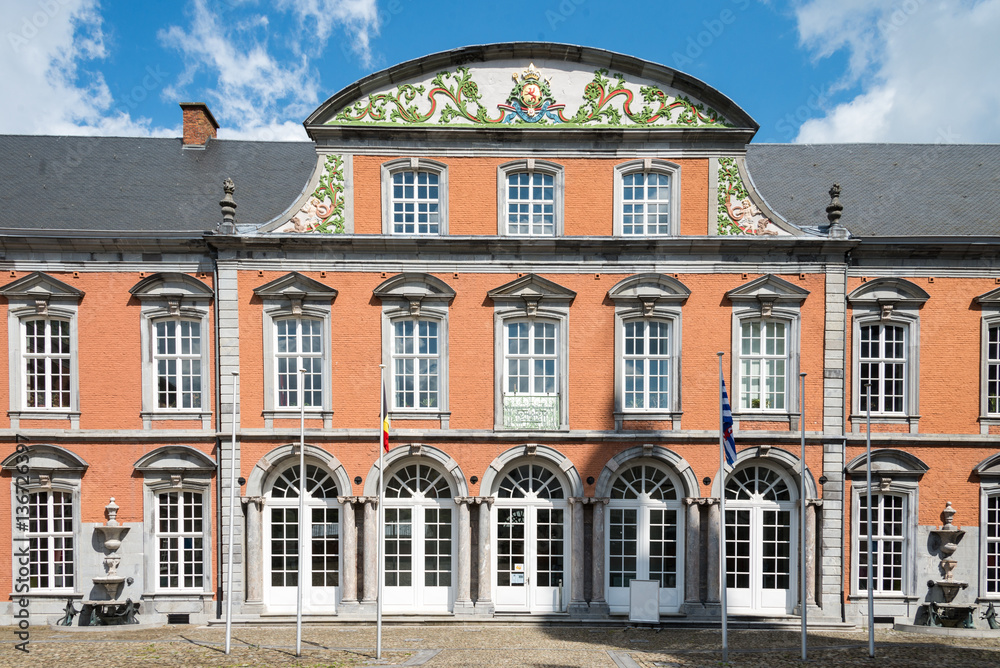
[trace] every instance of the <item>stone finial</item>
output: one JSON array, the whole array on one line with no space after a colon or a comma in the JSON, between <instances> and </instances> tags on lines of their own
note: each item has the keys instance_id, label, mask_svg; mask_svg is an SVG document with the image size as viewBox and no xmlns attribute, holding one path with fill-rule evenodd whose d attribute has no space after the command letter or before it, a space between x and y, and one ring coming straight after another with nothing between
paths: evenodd
<instances>
[{"instance_id":1,"label":"stone finial","mask_svg":"<svg viewBox=\"0 0 1000 668\"><path fill-rule=\"evenodd\" d=\"M232 197L235 190L235 185L231 178L226 178L223 183L223 187L225 194L219 204L222 209L223 220L218 229L221 234L234 234L236 221L235 212L237 205Z\"/></svg>"},{"instance_id":2,"label":"stone finial","mask_svg":"<svg viewBox=\"0 0 1000 668\"><path fill-rule=\"evenodd\" d=\"M945 503L947 504L941 514L944 524L942 527L943 530L953 530L958 528L951 523L956 513L950 501Z\"/></svg>"},{"instance_id":3,"label":"stone finial","mask_svg":"<svg viewBox=\"0 0 1000 668\"><path fill-rule=\"evenodd\" d=\"M841 192L839 184L834 183L829 192L832 201L826 208L827 214L831 227L838 225L843 211L843 206L839 199Z\"/></svg>"},{"instance_id":4,"label":"stone finial","mask_svg":"<svg viewBox=\"0 0 1000 668\"><path fill-rule=\"evenodd\" d=\"M116 517L119 510L119 506L115 502L115 498L111 496L109 504L105 508L106 512L108 516L108 526L117 526L118 524Z\"/></svg>"}]
</instances>

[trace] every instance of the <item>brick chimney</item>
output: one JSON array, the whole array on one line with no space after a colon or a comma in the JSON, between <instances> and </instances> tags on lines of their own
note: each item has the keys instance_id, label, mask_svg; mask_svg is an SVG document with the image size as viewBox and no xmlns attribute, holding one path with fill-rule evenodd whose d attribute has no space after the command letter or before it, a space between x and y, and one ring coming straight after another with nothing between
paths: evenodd
<instances>
[{"instance_id":1,"label":"brick chimney","mask_svg":"<svg viewBox=\"0 0 1000 668\"><path fill-rule=\"evenodd\" d=\"M206 104L202 102L181 102L180 106L183 112L183 131L182 146L187 147L205 147L209 138L216 138L219 125Z\"/></svg>"}]
</instances>

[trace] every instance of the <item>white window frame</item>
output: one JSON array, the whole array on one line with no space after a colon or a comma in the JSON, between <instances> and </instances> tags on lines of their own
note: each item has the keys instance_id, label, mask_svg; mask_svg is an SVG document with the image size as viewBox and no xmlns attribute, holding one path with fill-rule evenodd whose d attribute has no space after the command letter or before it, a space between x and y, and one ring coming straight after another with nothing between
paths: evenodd
<instances>
[{"instance_id":1,"label":"white window frame","mask_svg":"<svg viewBox=\"0 0 1000 668\"><path fill-rule=\"evenodd\" d=\"M630 238L678 236L680 227L680 192L681 166L672 162L648 158L639 160L633 160L616 165L615 170L613 233L617 237ZM669 179L668 191L669 195L669 228L667 232L635 234L624 234L624 209L626 202L624 195L625 188L624 181L626 176L640 173L666 175Z\"/></svg>"},{"instance_id":2,"label":"white window frame","mask_svg":"<svg viewBox=\"0 0 1000 668\"><path fill-rule=\"evenodd\" d=\"M988 436L991 427L1000 425L1000 343L995 348L995 354L991 357L991 348L990 337L995 333L1000 339L1000 287L977 297L975 301L979 303L982 313L981 321L980 404L980 433ZM991 388L995 393L996 400L993 405L989 404ZM995 369L995 380L991 383L990 379L991 367Z\"/></svg>"},{"instance_id":3,"label":"white window frame","mask_svg":"<svg viewBox=\"0 0 1000 668\"><path fill-rule=\"evenodd\" d=\"M402 236L436 237L448 235L448 169L446 164L424 158L413 157L394 160L381 164L382 233L387 235ZM438 231L433 233L407 232L395 232L394 215L393 176L403 172L422 172L436 175L438 179Z\"/></svg>"},{"instance_id":4,"label":"white window frame","mask_svg":"<svg viewBox=\"0 0 1000 668\"><path fill-rule=\"evenodd\" d=\"M852 410L850 414L852 433L860 433L862 425L866 422L866 411L861 410L861 398L865 393L860 377L861 327L876 325L900 326L904 328L904 357L903 410L899 412L872 412L871 419L873 424L907 424L911 433L917 433L919 421L919 397L920 325L919 310L929 297L923 289L908 281L896 278L881 278L864 282L846 297L853 311L851 345Z\"/></svg>"},{"instance_id":5,"label":"white window frame","mask_svg":"<svg viewBox=\"0 0 1000 668\"><path fill-rule=\"evenodd\" d=\"M276 411L300 411L299 399L305 404L305 413L313 413L322 409L324 402L324 396L328 393L325 370L328 350L327 338L324 334L324 318L301 314L296 314L276 316L272 317L273 353L271 357L272 369L274 407ZM295 351L280 352L278 342L285 329L284 338L295 341ZM312 340L318 338L321 349L317 354L313 345L308 352L303 344L307 338ZM294 380L295 389L282 390L281 377ZM320 384L319 392L321 399L318 406L314 400L315 388L317 377ZM282 362L290 360L284 373L281 370ZM318 335L312 331L305 332L307 322L309 330L318 331ZM301 369L306 369L304 377L299 375ZM315 366L318 361L320 372L316 373ZM299 388L299 378L304 386ZM307 368L306 359L310 362L308 366L313 368ZM282 405L283 394L286 401Z\"/></svg>"},{"instance_id":6,"label":"white window frame","mask_svg":"<svg viewBox=\"0 0 1000 668\"><path fill-rule=\"evenodd\" d=\"M35 272L0 288L0 294L8 298L8 327L10 426L12 430L20 429L20 420L69 420L71 429L79 429L80 414L78 308L85 293L42 272ZM56 320L65 321L69 323L70 403L69 407L27 407L26 349L25 331L27 322L34 320Z\"/></svg>"},{"instance_id":7,"label":"white window frame","mask_svg":"<svg viewBox=\"0 0 1000 668\"><path fill-rule=\"evenodd\" d=\"M337 290L296 272L292 272L253 290L263 301L262 317L263 321L264 404L262 413L266 429L274 429L274 419L297 417L300 412L297 399L295 406L284 407L278 406L277 357L277 321L287 318L320 320L321 343L322 347L321 365L322 401L320 406L307 406L305 412L308 419L322 418L324 429L332 429L332 346L331 321L332 301L337 297Z\"/></svg>"},{"instance_id":8,"label":"white window frame","mask_svg":"<svg viewBox=\"0 0 1000 668\"><path fill-rule=\"evenodd\" d=\"M568 409L568 393L569 389L568 376L568 333L569 317L568 310L564 312L539 308L535 314L530 316L517 310L495 314L496 401L495 414L495 430L509 430L518 428L506 426L504 422L504 398L510 394L516 395L519 393L508 393L508 365L507 346L508 340L507 325L516 322L539 323L551 324L555 326L555 386L559 413L557 430L569 430Z\"/></svg>"},{"instance_id":9,"label":"white window frame","mask_svg":"<svg viewBox=\"0 0 1000 668\"><path fill-rule=\"evenodd\" d=\"M990 601L1000 605L1000 525L997 534L992 540L988 535L990 522L989 506L992 501L1000 506L1000 454L993 454L976 466L973 472L979 478L980 486L979 551L979 579L978 600ZM995 564L997 581L995 591L989 591L989 564L990 544L996 545L996 559ZM1000 523L1000 509L994 520Z\"/></svg>"},{"instance_id":10,"label":"white window frame","mask_svg":"<svg viewBox=\"0 0 1000 668\"><path fill-rule=\"evenodd\" d=\"M681 356L682 346L682 306L690 294L690 290L674 277L655 273L632 275L616 283L608 292L608 298L615 303L615 357L615 428L620 431L626 421L670 421L672 429L680 429L682 412ZM671 330L669 345L669 406L663 407L625 408L625 327L628 322L649 321L668 322Z\"/></svg>"},{"instance_id":11,"label":"white window frame","mask_svg":"<svg viewBox=\"0 0 1000 668\"><path fill-rule=\"evenodd\" d=\"M49 538L50 544L46 550L47 556L46 564L49 568L49 586L34 586L29 583L30 591L51 593L76 591L80 575L78 565L78 554L82 546L79 540L80 526L79 507L77 490L63 485L45 487L35 486L24 490L29 496L29 508L32 504L31 497L40 494L47 494L48 527L46 531L31 532L27 530L22 533L26 539L25 546L29 546L31 538ZM54 494L68 495L72 522L70 531L53 531L51 527L54 505ZM54 560L55 547L53 543L56 538L69 538L73 540L72 559L59 562ZM73 582L71 585L55 586L51 584L56 577L54 567L57 563L70 564ZM40 562L29 558L29 567Z\"/></svg>"},{"instance_id":12,"label":"white window frame","mask_svg":"<svg viewBox=\"0 0 1000 668\"><path fill-rule=\"evenodd\" d=\"M872 499L875 510L875 528L872 533L873 548L872 553L873 562L876 566L872 576L874 596L902 596L906 591L907 555L906 545L910 540L907 536L907 496L900 494L873 490ZM867 542L867 531L862 532L860 511L867 503L867 493L858 495L858 514L855 520L857 536L853 544L854 550L852 559L856 559L855 578L854 586L858 594L867 594L866 579L861 577L861 560L863 554L867 559L867 548L861 550L861 542ZM886 554L881 548L887 543L899 544L900 564L899 591L881 587L885 580L882 574L886 565ZM884 516L887 499L897 499L899 504L898 510L900 518L899 524L901 533L897 535L884 533Z\"/></svg>"},{"instance_id":13,"label":"white window frame","mask_svg":"<svg viewBox=\"0 0 1000 668\"><path fill-rule=\"evenodd\" d=\"M448 429L450 419L449 398L449 306L456 292L442 280L428 274L414 273L404 273L388 278L372 292L382 302L382 362L387 368L386 390L389 397L389 416L394 419L421 420L440 420L440 428ZM405 320L435 322L438 327L438 407L397 407L395 401L395 360L395 324Z\"/></svg>"},{"instance_id":14,"label":"white window frame","mask_svg":"<svg viewBox=\"0 0 1000 668\"><path fill-rule=\"evenodd\" d=\"M432 315L425 310L418 316L403 316L398 314L390 317L389 326L391 365L387 366L390 375L389 390L390 412L396 414L411 412L440 414L442 407L442 401L444 393L442 386L442 373L444 365L442 355L446 332L446 315ZM421 406L419 399L421 392L419 388L419 380L423 376L415 366L422 360L433 360L437 362L437 371L433 374L426 374L429 379L432 375L436 381L437 406ZM397 363L403 360L413 360L415 367L411 375L414 383L414 406L402 406L397 403L398 396L401 390L398 386L400 375L397 371ZM416 347L420 337L419 330L421 323L433 324L437 328L436 341L437 353L416 353ZM414 353L397 353L397 326L410 322L413 326L412 338L414 343Z\"/></svg>"},{"instance_id":15,"label":"white window frame","mask_svg":"<svg viewBox=\"0 0 1000 668\"><path fill-rule=\"evenodd\" d=\"M741 413L754 413L759 412L764 415L772 413L785 414L791 412L790 400L792 381L789 370L792 365L790 360L791 344L792 320L774 317L767 318L748 316L739 319L735 334L739 341L739 357L736 361L736 377L733 383L734 407ZM763 404L770 393L765 387L769 378L778 378L777 374L771 377L765 370L766 364L771 361L782 361L784 365L782 398L784 406L769 406ZM744 405L744 382L748 376L744 370L746 360L756 360L760 362L760 373L750 378L758 380L757 393L758 406ZM769 326L777 327L779 324L784 330L783 338L784 354L766 353L765 346L769 338L766 331ZM760 353L744 352L744 327L759 325Z\"/></svg>"},{"instance_id":16,"label":"white window frame","mask_svg":"<svg viewBox=\"0 0 1000 668\"><path fill-rule=\"evenodd\" d=\"M154 559L156 563L156 581L153 588L158 592L204 591L206 582L210 580L208 573L210 565L204 557L208 552L206 524L212 520L205 515L206 504L205 499L206 494L202 489L159 489L154 492L156 523L153 528L155 545ZM187 553L195 551L193 547L189 550L180 545L177 551L181 555L176 563L179 570L177 576L179 584L177 586L163 585L161 569L163 565L161 558L163 553L160 543L163 538L182 541L187 538L196 538L201 540L201 549L202 557L200 561L201 571L200 576L191 575L192 579L199 576L203 582L199 585L184 586L186 576L182 570L189 564L195 565L195 560L187 558ZM177 519L179 531L163 533L161 528L163 505L162 496L176 494L178 498L178 507L180 514ZM184 497L189 494L198 496L198 505L201 511L201 531L186 531L183 527L184 519L183 512L185 506Z\"/></svg>"},{"instance_id":17,"label":"white window frame","mask_svg":"<svg viewBox=\"0 0 1000 668\"><path fill-rule=\"evenodd\" d=\"M525 238L545 238L560 237L564 235L564 201L565 191L563 167L555 163L530 158L505 163L498 166L497 170L498 206L498 236ZM550 175L553 180L553 233L540 235L530 234L511 234L508 230L508 176L521 173Z\"/></svg>"}]
</instances>

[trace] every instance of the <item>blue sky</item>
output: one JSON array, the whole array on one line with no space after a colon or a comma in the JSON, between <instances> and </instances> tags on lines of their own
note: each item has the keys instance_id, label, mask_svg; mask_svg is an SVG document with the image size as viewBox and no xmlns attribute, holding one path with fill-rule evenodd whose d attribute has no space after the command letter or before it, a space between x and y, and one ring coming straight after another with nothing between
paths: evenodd
<instances>
[{"instance_id":1,"label":"blue sky","mask_svg":"<svg viewBox=\"0 0 1000 668\"><path fill-rule=\"evenodd\" d=\"M992 72L1000 15L1000 0L722 0L695 2L654 0L645 4L606 0L543 0L494 3L415 0L179 0L172 2L126 2L122 0L0 0L0 24L6 32L0 50L0 133L180 136L179 101L206 101L221 124L221 138L306 139L300 122L327 97L366 74L421 55L471 44L521 40L568 42L618 51L671 66L696 76L735 100L760 123L757 142L1000 142L1000 84Z\"/></svg>"}]
</instances>

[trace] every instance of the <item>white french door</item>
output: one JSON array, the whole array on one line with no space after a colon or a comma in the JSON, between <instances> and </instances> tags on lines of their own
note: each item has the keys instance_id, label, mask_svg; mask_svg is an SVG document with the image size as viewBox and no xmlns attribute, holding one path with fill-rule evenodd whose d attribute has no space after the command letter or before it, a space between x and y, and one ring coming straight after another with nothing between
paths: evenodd
<instances>
[{"instance_id":1,"label":"white french door","mask_svg":"<svg viewBox=\"0 0 1000 668\"><path fill-rule=\"evenodd\" d=\"M797 512L791 488L776 470L762 466L748 466L731 474L726 485L726 570L728 607L730 612L749 614L791 614L796 601L796 560L791 549L797 544Z\"/></svg>"},{"instance_id":2,"label":"white french door","mask_svg":"<svg viewBox=\"0 0 1000 668\"><path fill-rule=\"evenodd\" d=\"M684 549L681 508L675 483L666 471L652 464L638 464L627 468L615 480L606 514L606 532L605 567L608 605L613 613L627 613L630 605L630 583L633 579L658 581L660 585L659 600L661 613L678 612L683 602L683 559Z\"/></svg>"},{"instance_id":3,"label":"white french door","mask_svg":"<svg viewBox=\"0 0 1000 668\"><path fill-rule=\"evenodd\" d=\"M404 467L389 477L386 487L384 526L384 610L397 612L410 611L440 612L452 610L454 598L453 565L455 558L455 542L452 537L455 508L451 487L444 475L435 469L423 464L413 464Z\"/></svg>"},{"instance_id":4,"label":"white french door","mask_svg":"<svg viewBox=\"0 0 1000 668\"><path fill-rule=\"evenodd\" d=\"M297 464L286 469L275 479L268 494L264 524L265 604L269 612L296 612L300 571L303 578L303 609L305 613L330 614L335 613L339 590L340 546L340 506L337 500L337 488L331 476L317 466L307 464L304 535L300 532L298 500L299 468Z\"/></svg>"},{"instance_id":5,"label":"white french door","mask_svg":"<svg viewBox=\"0 0 1000 668\"><path fill-rule=\"evenodd\" d=\"M493 513L494 520L493 545L494 597L497 611L524 612L558 612L564 609L565 593L568 589L570 544L567 527L568 512L561 483L547 468L533 464L527 464L513 469L501 480Z\"/></svg>"}]
</instances>

